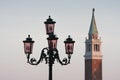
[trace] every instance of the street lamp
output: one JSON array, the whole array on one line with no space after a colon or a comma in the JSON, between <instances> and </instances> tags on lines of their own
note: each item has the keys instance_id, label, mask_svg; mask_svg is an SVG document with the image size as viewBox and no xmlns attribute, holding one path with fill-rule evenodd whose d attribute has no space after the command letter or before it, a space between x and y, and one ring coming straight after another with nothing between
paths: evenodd
<instances>
[{"instance_id":1,"label":"street lamp","mask_svg":"<svg viewBox=\"0 0 120 80\"><path fill-rule=\"evenodd\" d=\"M29 34L27 39L26 37L26 40L23 41L24 45L24 51L27 57L27 63L31 64L32 65L37 65L44 60L45 60L46 64L49 64L49 80L52 80L52 67L54 63L55 59L56 60L62 65L65 65L70 64L71 55L73 54L73 50L75 41L74 42L70 36L68 36L68 38L63 42L65 43L65 47L66 53L68 56L68 58L64 58L61 62L57 48L57 42L58 38L57 38L55 34L54 36L54 25L56 22L51 19L50 15L48 19L47 20L47 21L44 22L46 27L46 33L48 36L47 41L48 39L48 47L42 49L40 57L38 61L34 58L30 58L30 54L32 54L33 44L34 42L30 36Z\"/></svg>"}]
</instances>

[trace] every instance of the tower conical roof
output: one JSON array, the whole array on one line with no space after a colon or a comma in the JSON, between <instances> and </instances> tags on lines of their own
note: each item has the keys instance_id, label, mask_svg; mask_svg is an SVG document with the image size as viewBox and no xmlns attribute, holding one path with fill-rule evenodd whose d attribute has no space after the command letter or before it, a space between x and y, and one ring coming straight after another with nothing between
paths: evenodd
<instances>
[{"instance_id":1,"label":"tower conical roof","mask_svg":"<svg viewBox=\"0 0 120 80\"><path fill-rule=\"evenodd\" d=\"M89 35L98 34L98 32L96 24L95 18L94 14L95 10L93 7L92 17L90 27L89 31Z\"/></svg>"}]
</instances>

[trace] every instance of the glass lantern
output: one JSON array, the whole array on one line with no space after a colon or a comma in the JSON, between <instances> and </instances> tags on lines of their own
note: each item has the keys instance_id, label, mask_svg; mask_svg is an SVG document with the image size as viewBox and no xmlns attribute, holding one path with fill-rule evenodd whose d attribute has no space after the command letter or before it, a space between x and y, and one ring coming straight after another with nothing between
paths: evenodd
<instances>
[{"instance_id":1,"label":"glass lantern","mask_svg":"<svg viewBox=\"0 0 120 80\"><path fill-rule=\"evenodd\" d=\"M26 37L26 40L23 41L24 45L24 50L25 54L32 54L33 45L34 41L32 41L32 37L31 39L29 34L27 39Z\"/></svg>"},{"instance_id":2,"label":"glass lantern","mask_svg":"<svg viewBox=\"0 0 120 80\"><path fill-rule=\"evenodd\" d=\"M46 34L50 35L48 34L54 34L54 27L56 22L54 20L53 22L53 18L52 20L50 16L49 17L44 23L45 23L46 30Z\"/></svg>"},{"instance_id":3,"label":"glass lantern","mask_svg":"<svg viewBox=\"0 0 120 80\"><path fill-rule=\"evenodd\" d=\"M65 42L64 40L65 46L66 54L73 54L74 44L76 42L71 39L73 38L70 38L70 34L66 40Z\"/></svg>"}]
</instances>

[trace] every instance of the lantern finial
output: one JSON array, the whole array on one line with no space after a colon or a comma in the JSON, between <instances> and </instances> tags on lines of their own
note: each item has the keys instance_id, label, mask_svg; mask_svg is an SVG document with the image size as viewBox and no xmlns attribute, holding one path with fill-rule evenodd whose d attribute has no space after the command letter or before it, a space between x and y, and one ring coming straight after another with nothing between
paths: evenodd
<instances>
[{"instance_id":1,"label":"lantern finial","mask_svg":"<svg viewBox=\"0 0 120 80\"><path fill-rule=\"evenodd\" d=\"M30 38L30 35L28 35L28 38Z\"/></svg>"},{"instance_id":2,"label":"lantern finial","mask_svg":"<svg viewBox=\"0 0 120 80\"><path fill-rule=\"evenodd\" d=\"M95 8L93 8L93 14L95 12Z\"/></svg>"},{"instance_id":3,"label":"lantern finial","mask_svg":"<svg viewBox=\"0 0 120 80\"><path fill-rule=\"evenodd\" d=\"M50 14L49 16L49 20L51 18Z\"/></svg>"},{"instance_id":4,"label":"lantern finial","mask_svg":"<svg viewBox=\"0 0 120 80\"><path fill-rule=\"evenodd\" d=\"M68 35L68 38L70 38L70 35Z\"/></svg>"}]
</instances>

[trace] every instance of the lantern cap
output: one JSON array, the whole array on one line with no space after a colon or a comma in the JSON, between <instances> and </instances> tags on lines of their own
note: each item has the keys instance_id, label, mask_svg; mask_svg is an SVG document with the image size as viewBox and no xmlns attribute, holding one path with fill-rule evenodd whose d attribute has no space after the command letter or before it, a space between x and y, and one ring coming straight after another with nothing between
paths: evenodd
<instances>
[{"instance_id":1,"label":"lantern cap","mask_svg":"<svg viewBox=\"0 0 120 80\"><path fill-rule=\"evenodd\" d=\"M68 37L65 42L64 40L64 43L75 43L75 40L74 42L70 36L69 34Z\"/></svg>"},{"instance_id":2,"label":"lantern cap","mask_svg":"<svg viewBox=\"0 0 120 80\"><path fill-rule=\"evenodd\" d=\"M48 19L45 19L47 20L43 23L48 24L55 24L57 22L53 21L53 20L50 15Z\"/></svg>"},{"instance_id":3,"label":"lantern cap","mask_svg":"<svg viewBox=\"0 0 120 80\"><path fill-rule=\"evenodd\" d=\"M59 38L55 36L57 35L52 34L49 34L49 37L46 39L51 40L57 40Z\"/></svg>"},{"instance_id":4,"label":"lantern cap","mask_svg":"<svg viewBox=\"0 0 120 80\"><path fill-rule=\"evenodd\" d=\"M34 43L34 41L32 41L32 39L29 34L27 38L25 39L27 40L22 41L25 42Z\"/></svg>"},{"instance_id":5,"label":"lantern cap","mask_svg":"<svg viewBox=\"0 0 120 80\"><path fill-rule=\"evenodd\" d=\"M93 8L93 14L95 12L95 8Z\"/></svg>"}]
</instances>

